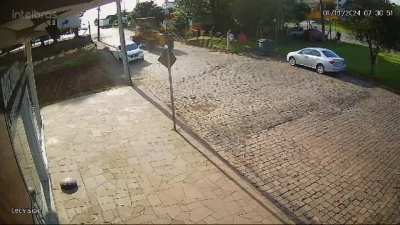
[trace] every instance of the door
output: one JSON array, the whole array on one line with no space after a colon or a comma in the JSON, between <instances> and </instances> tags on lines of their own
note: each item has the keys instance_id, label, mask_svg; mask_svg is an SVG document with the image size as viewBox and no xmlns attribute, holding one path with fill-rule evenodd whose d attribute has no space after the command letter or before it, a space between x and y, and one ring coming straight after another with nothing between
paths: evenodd
<instances>
[{"instance_id":1,"label":"door","mask_svg":"<svg viewBox=\"0 0 400 225\"><path fill-rule=\"evenodd\" d=\"M321 53L317 50L313 49L315 50L311 50L311 56L309 58L309 66L313 68L316 68L317 63L319 62L321 57Z\"/></svg>"},{"instance_id":2,"label":"door","mask_svg":"<svg viewBox=\"0 0 400 225\"><path fill-rule=\"evenodd\" d=\"M310 62L311 53L311 49L305 49L301 51L301 55L299 64L306 66L309 66Z\"/></svg>"}]
</instances>

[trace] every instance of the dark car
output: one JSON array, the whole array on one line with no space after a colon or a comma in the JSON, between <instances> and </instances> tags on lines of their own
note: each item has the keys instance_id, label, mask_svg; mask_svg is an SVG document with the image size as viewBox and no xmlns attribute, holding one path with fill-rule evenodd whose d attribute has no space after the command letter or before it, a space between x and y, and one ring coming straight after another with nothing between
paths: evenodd
<instances>
[{"instance_id":1,"label":"dark car","mask_svg":"<svg viewBox=\"0 0 400 225\"><path fill-rule=\"evenodd\" d=\"M309 41L323 41L324 34L323 36L323 34L320 30L316 29L308 29L310 30L306 30L304 34L305 39Z\"/></svg>"},{"instance_id":2,"label":"dark car","mask_svg":"<svg viewBox=\"0 0 400 225\"><path fill-rule=\"evenodd\" d=\"M300 39L303 38L304 34L304 29L301 27L293 27L288 30L288 37L296 39Z\"/></svg>"}]
</instances>

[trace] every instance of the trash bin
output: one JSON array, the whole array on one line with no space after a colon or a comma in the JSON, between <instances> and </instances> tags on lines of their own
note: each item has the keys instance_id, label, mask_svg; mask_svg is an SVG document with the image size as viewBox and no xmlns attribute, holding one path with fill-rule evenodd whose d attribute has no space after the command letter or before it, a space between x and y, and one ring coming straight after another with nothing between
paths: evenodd
<instances>
[{"instance_id":1,"label":"trash bin","mask_svg":"<svg viewBox=\"0 0 400 225\"><path fill-rule=\"evenodd\" d=\"M269 55L272 53L273 47L273 41L268 39L260 39L257 41L257 45L256 52L259 56L260 55L264 56Z\"/></svg>"}]
</instances>

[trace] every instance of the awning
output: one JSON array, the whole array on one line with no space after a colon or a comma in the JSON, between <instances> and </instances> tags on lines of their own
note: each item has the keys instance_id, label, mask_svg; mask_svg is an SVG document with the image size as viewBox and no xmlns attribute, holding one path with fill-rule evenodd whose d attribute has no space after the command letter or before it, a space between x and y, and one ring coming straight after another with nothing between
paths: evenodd
<instances>
[{"instance_id":1,"label":"awning","mask_svg":"<svg viewBox=\"0 0 400 225\"><path fill-rule=\"evenodd\" d=\"M64 18L69 16L78 15L89 9L116 1L114 0L28 0L2 0L0 10L0 48L4 48L21 43L28 39L43 35L47 33L45 29L50 23L51 19L58 18Z\"/></svg>"}]
</instances>

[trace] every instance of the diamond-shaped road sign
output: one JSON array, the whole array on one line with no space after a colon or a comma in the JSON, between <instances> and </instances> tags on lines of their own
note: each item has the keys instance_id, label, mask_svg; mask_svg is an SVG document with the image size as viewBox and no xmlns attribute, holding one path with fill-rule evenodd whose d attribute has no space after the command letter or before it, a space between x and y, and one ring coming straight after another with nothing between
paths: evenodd
<instances>
[{"instance_id":1,"label":"diamond-shaped road sign","mask_svg":"<svg viewBox=\"0 0 400 225\"><path fill-rule=\"evenodd\" d=\"M164 49L161 55L158 59L158 61L166 67L168 68L169 66L173 67L171 66L176 62L176 58L174 54L168 49ZM168 56L169 58L169 63L168 60Z\"/></svg>"}]
</instances>

